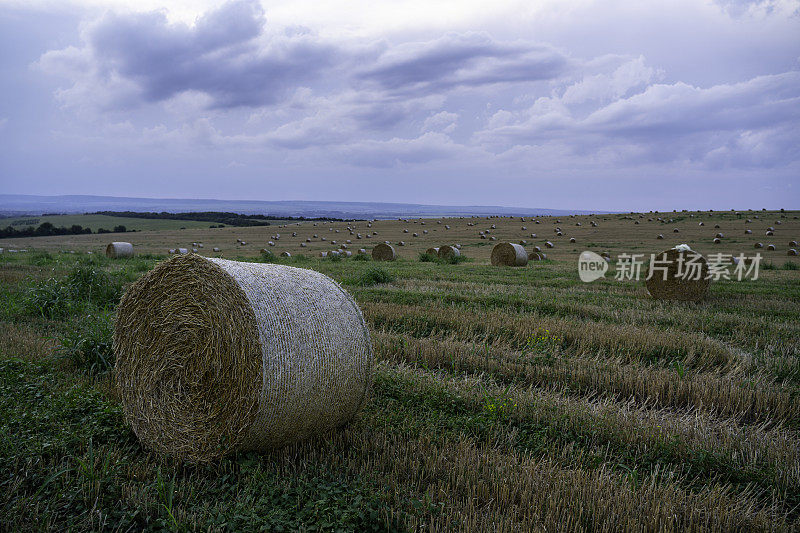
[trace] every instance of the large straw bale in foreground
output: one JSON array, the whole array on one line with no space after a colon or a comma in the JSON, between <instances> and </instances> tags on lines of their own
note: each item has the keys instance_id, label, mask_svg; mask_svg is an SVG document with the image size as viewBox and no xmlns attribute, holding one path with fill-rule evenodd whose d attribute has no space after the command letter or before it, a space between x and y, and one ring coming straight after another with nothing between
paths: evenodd
<instances>
[{"instance_id":1,"label":"large straw bale in foreground","mask_svg":"<svg viewBox=\"0 0 800 533\"><path fill-rule=\"evenodd\" d=\"M368 330L357 304L335 281L315 271L274 264L246 263L189 255L164 261L130 287L121 301L115 326L116 380L126 419L140 440L151 449L192 461L210 460L237 450L268 450L345 424L362 405L372 378L373 356Z\"/></svg>"},{"instance_id":2,"label":"large straw bale in foreground","mask_svg":"<svg viewBox=\"0 0 800 533\"><path fill-rule=\"evenodd\" d=\"M375 246L372 251L372 256L373 260L378 261L394 261L397 257L394 247L389 244L385 243L380 243Z\"/></svg>"},{"instance_id":3,"label":"large straw bale in foreground","mask_svg":"<svg viewBox=\"0 0 800 533\"><path fill-rule=\"evenodd\" d=\"M107 257L112 258L128 258L134 256L133 245L128 242L113 242L108 244L105 252Z\"/></svg>"},{"instance_id":4,"label":"large straw bale in foreground","mask_svg":"<svg viewBox=\"0 0 800 533\"><path fill-rule=\"evenodd\" d=\"M708 271L708 264L702 255L690 249L684 244L656 255L656 267L665 267L666 271L654 269L652 277L645 282L648 291L655 299L662 299L684 301L701 301L707 293L711 281L706 278ZM688 280L681 276L688 272ZM688 266L696 263L698 267Z\"/></svg>"},{"instance_id":5,"label":"large straw bale in foreground","mask_svg":"<svg viewBox=\"0 0 800 533\"><path fill-rule=\"evenodd\" d=\"M518 244L505 242L495 245L491 254L491 264L494 266L525 266L528 262L528 255L524 247Z\"/></svg>"}]
</instances>

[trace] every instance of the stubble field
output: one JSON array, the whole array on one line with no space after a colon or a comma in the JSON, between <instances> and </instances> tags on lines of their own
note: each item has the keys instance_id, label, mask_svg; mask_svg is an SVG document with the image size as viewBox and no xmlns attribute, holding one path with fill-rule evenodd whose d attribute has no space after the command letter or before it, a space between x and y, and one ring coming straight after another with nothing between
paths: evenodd
<instances>
[{"instance_id":1,"label":"stubble field","mask_svg":"<svg viewBox=\"0 0 800 533\"><path fill-rule=\"evenodd\" d=\"M798 212L657 213L568 217L460 219L359 222L259 228L225 228L5 240L0 247L31 251L0 254L0 469L2 476L0 511L8 529L340 530L595 531L644 530L797 530L800 517L800 274L798 258L787 256L790 241L800 239ZM213 464L191 465L156 456L142 448L124 421L113 386L110 341L115 306L123 289L165 256L167 248L191 246L202 241L201 253L245 260L268 260L321 271L339 281L357 300L369 324L378 365L371 397L354 421L339 431L267 454L238 454ZM642 282L613 280L614 262L604 280L582 284L576 271L579 251L653 254L682 242L702 253L763 254L758 280L714 282L704 303L657 302L648 296ZM494 243L521 240L544 249L549 258L521 268L492 267L488 260ZM352 252L389 240L401 257L393 263L316 257L320 252L336 249L349 238ZM419 261L419 254L429 246L460 243L465 262ZM132 241L140 256L126 260L109 260L101 252L111 239ZM289 250L293 258L262 257L265 246L276 254ZM725 234L720 245L711 242L717 232Z\"/></svg>"}]
</instances>

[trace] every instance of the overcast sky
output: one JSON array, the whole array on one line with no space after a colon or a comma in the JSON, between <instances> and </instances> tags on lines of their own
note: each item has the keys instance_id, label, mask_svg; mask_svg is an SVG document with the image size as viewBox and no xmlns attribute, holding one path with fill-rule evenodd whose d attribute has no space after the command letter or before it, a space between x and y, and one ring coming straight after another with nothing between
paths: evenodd
<instances>
[{"instance_id":1,"label":"overcast sky","mask_svg":"<svg viewBox=\"0 0 800 533\"><path fill-rule=\"evenodd\" d=\"M470 0L318 1L70 1L0 0L0 192L226 199L383 201L612 210L800 207L800 0L564 0L478 1Z\"/></svg>"}]
</instances>

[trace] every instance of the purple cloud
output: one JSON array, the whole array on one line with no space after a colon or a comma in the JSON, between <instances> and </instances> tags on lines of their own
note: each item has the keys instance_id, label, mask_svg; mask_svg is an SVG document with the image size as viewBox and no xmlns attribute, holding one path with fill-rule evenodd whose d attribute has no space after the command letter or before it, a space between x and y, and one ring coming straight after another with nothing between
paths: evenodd
<instances>
[{"instance_id":1,"label":"purple cloud","mask_svg":"<svg viewBox=\"0 0 800 533\"><path fill-rule=\"evenodd\" d=\"M458 87L469 87L508 82L523 82L553 79L563 75L568 68L569 60L562 54L551 47L525 42L502 42L493 40L487 34L475 33L460 34L450 33L440 38L425 42L402 44L387 50L374 65L361 72L360 77L390 91L403 94L410 93L436 93Z\"/></svg>"},{"instance_id":2,"label":"purple cloud","mask_svg":"<svg viewBox=\"0 0 800 533\"><path fill-rule=\"evenodd\" d=\"M266 35L264 11L256 0L239 0L226 4L202 17L191 27L184 24L170 24L162 12L121 15L110 14L87 28L83 36L83 47L47 52L38 63L46 70L63 71L66 65L77 82L62 95L79 99L91 98L86 86L103 87L118 94L108 99L120 106L163 101L190 90L211 96L211 108L229 108L272 104L282 99L289 90L306 81L314 79L334 63L337 50L310 35L294 34Z\"/></svg>"}]
</instances>

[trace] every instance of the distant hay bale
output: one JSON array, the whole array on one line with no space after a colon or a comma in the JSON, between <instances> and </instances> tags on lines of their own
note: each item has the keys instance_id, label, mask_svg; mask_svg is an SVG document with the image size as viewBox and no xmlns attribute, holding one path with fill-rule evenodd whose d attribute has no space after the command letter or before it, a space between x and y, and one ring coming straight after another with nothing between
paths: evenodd
<instances>
[{"instance_id":1,"label":"distant hay bale","mask_svg":"<svg viewBox=\"0 0 800 533\"><path fill-rule=\"evenodd\" d=\"M352 252L348 250L342 250L340 253L346 257L350 257L352 256Z\"/></svg>"},{"instance_id":2,"label":"distant hay bale","mask_svg":"<svg viewBox=\"0 0 800 533\"><path fill-rule=\"evenodd\" d=\"M108 244L105 251L107 257L112 258L129 258L134 256L133 245L128 242L113 242Z\"/></svg>"},{"instance_id":3,"label":"distant hay bale","mask_svg":"<svg viewBox=\"0 0 800 533\"><path fill-rule=\"evenodd\" d=\"M572 243L576 243L576 239L573 237L569 239L569 242Z\"/></svg>"},{"instance_id":4,"label":"distant hay bale","mask_svg":"<svg viewBox=\"0 0 800 533\"><path fill-rule=\"evenodd\" d=\"M212 251L215 252L219 252L221 251L220 248L216 247L212 248Z\"/></svg>"},{"instance_id":5,"label":"distant hay bale","mask_svg":"<svg viewBox=\"0 0 800 533\"><path fill-rule=\"evenodd\" d=\"M541 252L542 251L541 247L537 246L535 246L534 245L533 250L537 252Z\"/></svg>"},{"instance_id":6,"label":"distant hay bale","mask_svg":"<svg viewBox=\"0 0 800 533\"><path fill-rule=\"evenodd\" d=\"M714 244L719 244L721 243L721 239L719 238L714 238L713 241Z\"/></svg>"},{"instance_id":7,"label":"distant hay bale","mask_svg":"<svg viewBox=\"0 0 800 533\"><path fill-rule=\"evenodd\" d=\"M497 239L497 237L495 236L491 236L490 239L492 241L496 241Z\"/></svg>"},{"instance_id":8,"label":"distant hay bale","mask_svg":"<svg viewBox=\"0 0 800 533\"><path fill-rule=\"evenodd\" d=\"M523 266L527 265L528 259L528 255L523 246L515 243L504 242L494 246L491 253L491 264L494 266Z\"/></svg>"},{"instance_id":9,"label":"distant hay bale","mask_svg":"<svg viewBox=\"0 0 800 533\"><path fill-rule=\"evenodd\" d=\"M291 257L291 253L287 251L285 251L280 254L282 258L283 257L289 258Z\"/></svg>"},{"instance_id":10,"label":"distant hay bale","mask_svg":"<svg viewBox=\"0 0 800 533\"><path fill-rule=\"evenodd\" d=\"M546 247L549 248L554 248L554 244L552 242L548 241L546 241L545 244Z\"/></svg>"},{"instance_id":11,"label":"distant hay bale","mask_svg":"<svg viewBox=\"0 0 800 533\"><path fill-rule=\"evenodd\" d=\"M197 253L198 251L198 249L196 248L192 248L192 253Z\"/></svg>"},{"instance_id":12,"label":"distant hay bale","mask_svg":"<svg viewBox=\"0 0 800 533\"><path fill-rule=\"evenodd\" d=\"M542 255L544 255L537 252L529 252L528 255L528 261L539 261L542 259Z\"/></svg>"},{"instance_id":13,"label":"distant hay bale","mask_svg":"<svg viewBox=\"0 0 800 533\"><path fill-rule=\"evenodd\" d=\"M797 250L792 248L787 251L787 255L790 256L796 256L798 255L798 251Z\"/></svg>"},{"instance_id":14,"label":"distant hay bale","mask_svg":"<svg viewBox=\"0 0 800 533\"><path fill-rule=\"evenodd\" d=\"M188 461L210 461L233 451L268 450L333 429L347 423L363 403L372 378L374 361L368 330L357 304L336 282L317 272L281 265L237 262L186 255L162 262L130 287L120 303L115 326L116 382L126 420L145 447ZM185 290L191 286L204 290Z\"/></svg>"},{"instance_id":15,"label":"distant hay bale","mask_svg":"<svg viewBox=\"0 0 800 533\"><path fill-rule=\"evenodd\" d=\"M358 251L358 254L361 255L366 255L367 253L366 249L362 248L361 247Z\"/></svg>"},{"instance_id":16,"label":"distant hay bale","mask_svg":"<svg viewBox=\"0 0 800 533\"><path fill-rule=\"evenodd\" d=\"M657 239L661 240L665 239L664 238L663 234L658 234L657 237Z\"/></svg>"},{"instance_id":17,"label":"distant hay bale","mask_svg":"<svg viewBox=\"0 0 800 533\"><path fill-rule=\"evenodd\" d=\"M711 281L707 279L708 269L708 263L702 255L689 249L688 246L682 245L660 253L656 257L652 275L645 283L647 289L651 296L656 299L700 302L707 293ZM693 268L688 265L699 265Z\"/></svg>"},{"instance_id":18,"label":"distant hay bale","mask_svg":"<svg viewBox=\"0 0 800 533\"><path fill-rule=\"evenodd\" d=\"M443 259L448 259L452 257L458 257L461 255L459 249L454 246L446 245L438 247L437 256Z\"/></svg>"},{"instance_id":19,"label":"distant hay bale","mask_svg":"<svg viewBox=\"0 0 800 533\"><path fill-rule=\"evenodd\" d=\"M789 242L789 246L792 247L797 247L798 244L797 241L792 240L792 241Z\"/></svg>"},{"instance_id":20,"label":"distant hay bale","mask_svg":"<svg viewBox=\"0 0 800 533\"><path fill-rule=\"evenodd\" d=\"M184 255L189 254L189 250L186 248L177 248L176 251L176 253L180 255Z\"/></svg>"},{"instance_id":21,"label":"distant hay bale","mask_svg":"<svg viewBox=\"0 0 800 533\"><path fill-rule=\"evenodd\" d=\"M776 249L775 245L771 244L770 243L767 247L767 250L772 251L776 250Z\"/></svg>"},{"instance_id":22,"label":"distant hay bale","mask_svg":"<svg viewBox=\"0 0 800 533\"><path fill-rule=\"evenodd\" d=\"M715 236L715 237L720 239L724 238L724 234L720 233L717 233Z\"/></svg>"},{"instance_id":23,"label":"distant hay bale","mask_svg":"<svg viewBox=\"0 0 800 533\"><path fill-rule=\"evenodd\" d=\"M745 234L752 234L752 230L748 229L746 229L745 232Z\"/></svg>"},{"instance_id":24,"label":"distant hay bale","mask_svg":"<svg viewBox=\"0 0 800 533\"><path fill-rule=\"evenodd\" d=\"M307 243L304 242L299 244L301 245L299 246L303 247L307 247Z\"/></svg>"},{"instance_id":25,"label":"distant hay bale","mask_svg":"<svg viewBox=\"0 0 800 533\"><path fill-rule=\"evenodd\" d=\"M455 248L459 250L462 248L462 245L457 243L457 244L454 245Z\"/></svg>"},{"instance_id":26,"label":"distant hay bale","mask_svg":"<svg viewBox=\"0 0 800 533\"><path fill-rule=\"evenodd\" d=\"M429 247L425 252L426 254L439 257L438 256L439 247L438 249L438 247Z\"/></svg>"},{"instance_id":27,"label":"distant hay bale","mask_svg":"<svg viewBox=\"0 0 800 533\"><path fill-rule=\"evenodd\" d=\"M760 242L758 242L754 244L754 248L763 248L763 244Z\"/></svg>"},{"instance_id":28,"label":"distant hay bale","mask_svg":"<svg viewBox=\"0 0 800 533\"><path fill-rule=\"evenodd\" d=\"M324 251L320 251L322 252L319 252L319 257L322 258L326 258L328 256L328 252Z\"/></svg>"},{"instance_id":29,"label":"distant hay bale","mask_svg":"<svg viewBox=\"0 0 800 533\"><path fill-rule=\"evenodd\" d=\"M389 244L384 243L380 243L375 246L372 251L372 256L373 260L378 261L392 261L396 260L397 256L396 252L393 246Z\"/></svg>"}]
</instances>

